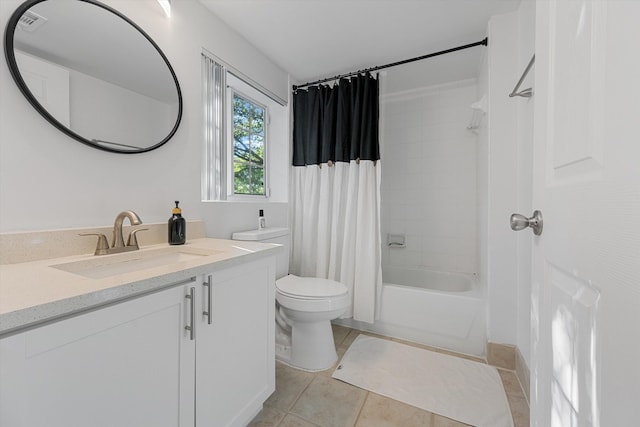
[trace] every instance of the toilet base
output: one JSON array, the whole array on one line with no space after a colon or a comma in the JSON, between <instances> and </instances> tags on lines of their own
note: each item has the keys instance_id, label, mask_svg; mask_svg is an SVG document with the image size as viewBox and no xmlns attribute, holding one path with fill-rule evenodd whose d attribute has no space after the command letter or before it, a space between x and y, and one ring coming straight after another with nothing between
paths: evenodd
<instances>
[{"instance_id":1,"label":"toilet base","mask_svg":"<svg viewBox=\"0 0 640 427\"><path fill-rule=\"evenodd\" d=\"M330 321L326 321L305 323L303 322L296 322L292 328L291 333L291 346L281 341L276 343L276 360L295 368L311 372L323 371L332 367L336 362L338 358L335 347ZM278 334L283 333L283 331L278 331ZM279 324L275 326L279 329Z\"/></svg>"}]
</instances>

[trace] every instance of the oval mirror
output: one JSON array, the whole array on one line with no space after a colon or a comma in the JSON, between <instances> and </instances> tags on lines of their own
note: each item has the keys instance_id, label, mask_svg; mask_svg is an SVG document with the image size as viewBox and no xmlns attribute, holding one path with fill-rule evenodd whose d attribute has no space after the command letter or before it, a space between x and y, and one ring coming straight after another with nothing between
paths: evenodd
<instances>
[{"instance_id":1,"label":"oval mirror","mask_svg":"<svg viewBox=\"0 0 640 427\"><path fill-rule=\"evenodd\" d=\"M136 24L112 8L93 0L28 0L15 11L8 22L5 33L5 54L12 76L25 97L49 122L68 135L83 143L102 150L121 153L141 153L160 147L172 137L178 128L182 114L182 96L177 78L167 58L153 40Z\"/></svg>"}]
</instances>

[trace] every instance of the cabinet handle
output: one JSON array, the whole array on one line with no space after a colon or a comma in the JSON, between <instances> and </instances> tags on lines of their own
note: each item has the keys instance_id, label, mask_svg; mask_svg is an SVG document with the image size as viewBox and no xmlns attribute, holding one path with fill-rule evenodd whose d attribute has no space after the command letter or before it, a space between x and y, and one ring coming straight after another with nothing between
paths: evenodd
<instances>
[{"instance_id":1,"label":"cabinet handle","mask_svg":"<svg viewBox=\"0 0 640 427\"><path fill-rule=\"evenodd\" d=\"M207 322L208 324L212 324L212 277L213 276L209 275L206 282L203 282L203 286L207 288L207 294L208 292L207 301L207 310L203 311L203 315L208 317L207 318Z\"/></svg>"},{"instance_id":2,"label":"cabinet handle","mask_svg":"<svg viewBox=\"0 0 640 427\"><path fill-rule=\"evenodd\" d=\"M186 298L190 300L190 324L184 327L186 330L190 331L190 340L195 340L195 287L191 287L189 294L185 295L185 299Z\"/></svg>"}]
</instances>

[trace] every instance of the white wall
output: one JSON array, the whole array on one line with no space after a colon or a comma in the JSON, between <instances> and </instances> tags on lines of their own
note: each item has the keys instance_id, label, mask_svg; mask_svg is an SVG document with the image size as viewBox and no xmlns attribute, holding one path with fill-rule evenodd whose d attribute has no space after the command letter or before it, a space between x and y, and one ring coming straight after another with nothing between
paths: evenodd
<instances>
[{"instance_id":1,"label":"white wall","mask_svg":"<svg viewBox=\"0 0 640 427\"><path fill-rule=\"evenodd\" d=\"M383 133L381 144L382 172L381 185L381 228L383 239L383 266L414 268L424 267L442 271L476 273L476 223L473 219L476 211L476 139L474 134L465 128L470 124L472 113L470 106L476 99L476 82L472 79L396 93L382 95L381 118ZM389 248L386 244L388 234L405 234L406 248Z\"/></svg>"},{"instance_id":2,"label":"white wall","mask_svg":"<svg viewBox=\"0 0 640 427\"><path fill-rule=\"evenodd\" d=\"M1 232L109 225L120 210L134 209L146 223L164 221L170 216L174 200L180 200L186 219L204 219L208 224L207 230L213 233L228 219L221 217L209 218L207 209L200 199L201 156L203 147L201 81L201 51L205 48L283 98L288 98L288 75L196 1L176 1L172 3L172 17L166 18L156 0L104 0L106 4L122 12L144 29L157 43L169 59L181 84L184 106L182 123L173 139L160 149L147 153L132 155L113 154L88 147L71 139L46 122L31 106L19 91L10 75L5 61L0 61L0 193L0 228ZM0 21L3 27L22 0L1 0L0 5ZM253 209L240 204L235 211L250 213L254 217ZM245 226L250 228L254 226L253 220Z\"/></svg>"},{"instance_id":3,"label":"white wall","mask_svg":"<svg viewBox=\"0 0 640 427\"><path fill-rule=\"evenodd\" d=\"M476 246L477 256L477 277L482 289L486 292L488 288L488 269L489 265L488 261L489 247L488 231L489 197L488 192L489 186L488 182L489 176L489 137L488 122L493 113L489 110L480 122L477 131L476 183L477 199L477 203L476 207L477 211L477 242ZM477 82L477 98L480 99L484 96L487 101L487 107L488 109L489 89L489 70L488 66L489 48L485 49L479 66Z\"/></svg>"},{"instance_id":4,"label":"white wall","mask_svg":"<svg viewBox=\"0 0 640 427\"><path fill-rule=\"evenodd\" d=\"M487 273L489 313L488 330L488 339L494 343L516 344L517 294L517 234L509 228L509 217L517 207L517 103L508 97L519 76L518 71L517 12L492 17L489 24L488 69L489 104L488 127L489 156L488 175L488 265Z\"/></svg>"},{"instance_id":5,"label":"white wall","mask_svg":"<svg viewBox=\"0 0 640 427\"><path fill-rule=\"evenodd\" d=\"M245 202L204 202L204 208L206 221L206 235L210 237L229 239L233 232L249 230L258 228L258 218L259 210L263 209L267 227L287 227L289 215L289 203Z\"/></svg>"},{"instance_id":6,"label":"white wall","mask_svg":"<svg viewBox=\"0 0 640 427\"><path fill-rule=\"evenodd\" d=\"M517 104L518 110L518 121L517 142L518 146L517 201L517 212L530 216L535 208L532 204L533 178L533 139L534 97L524 98L519 97L514 100ZM528 230L517 234L517 339L516 343L528 366L530 366L531 338L531 255L533 234ZM523 1L518 11L518 69L521 74L528 64L535 50L535 1ZM528 88L533 86L535 70L534 65L520 88Z\"/></svg>"},{"instance_id":7,"label":"white wall","mask_svg":"<svg viewBox=\"0 0 640 427\"><path fill-rule=\"evenodd\" d=\"M478 270L480 281L488 291L488 340L496 343L517 345L528 364L530 359L530 336L531 230L515 232L509 228L509 216L516 212L530 216L532 212L531 199L533 120L533 98L508 97L533 55L534 37L535 3L524 1L518 11L492 17L488 26L489 47L480 67L478 82L478 97L487 92L489 111L484 125L480 130L478 138ZM522 89L531 86L533 79L531 74L523 83Z\"/></svg>"}]
</instances>

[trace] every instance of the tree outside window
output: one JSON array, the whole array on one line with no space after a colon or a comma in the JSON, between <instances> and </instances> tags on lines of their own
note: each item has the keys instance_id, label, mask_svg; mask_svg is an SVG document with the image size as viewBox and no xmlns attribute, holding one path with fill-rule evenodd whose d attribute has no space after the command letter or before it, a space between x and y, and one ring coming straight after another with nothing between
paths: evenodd
<instances>
[{"instance_id":1,"label":"tree outside window","mask_svg":"<svg viewBox=\"0 0 640 427\"><path fill-rule=\"evenodd\" d=\"M266 108L237 93L233 93L233 184L234 194L247 195L265 195L265 149L266 135L265 131L266 119Z\"/></svg>"}]
</instances>

